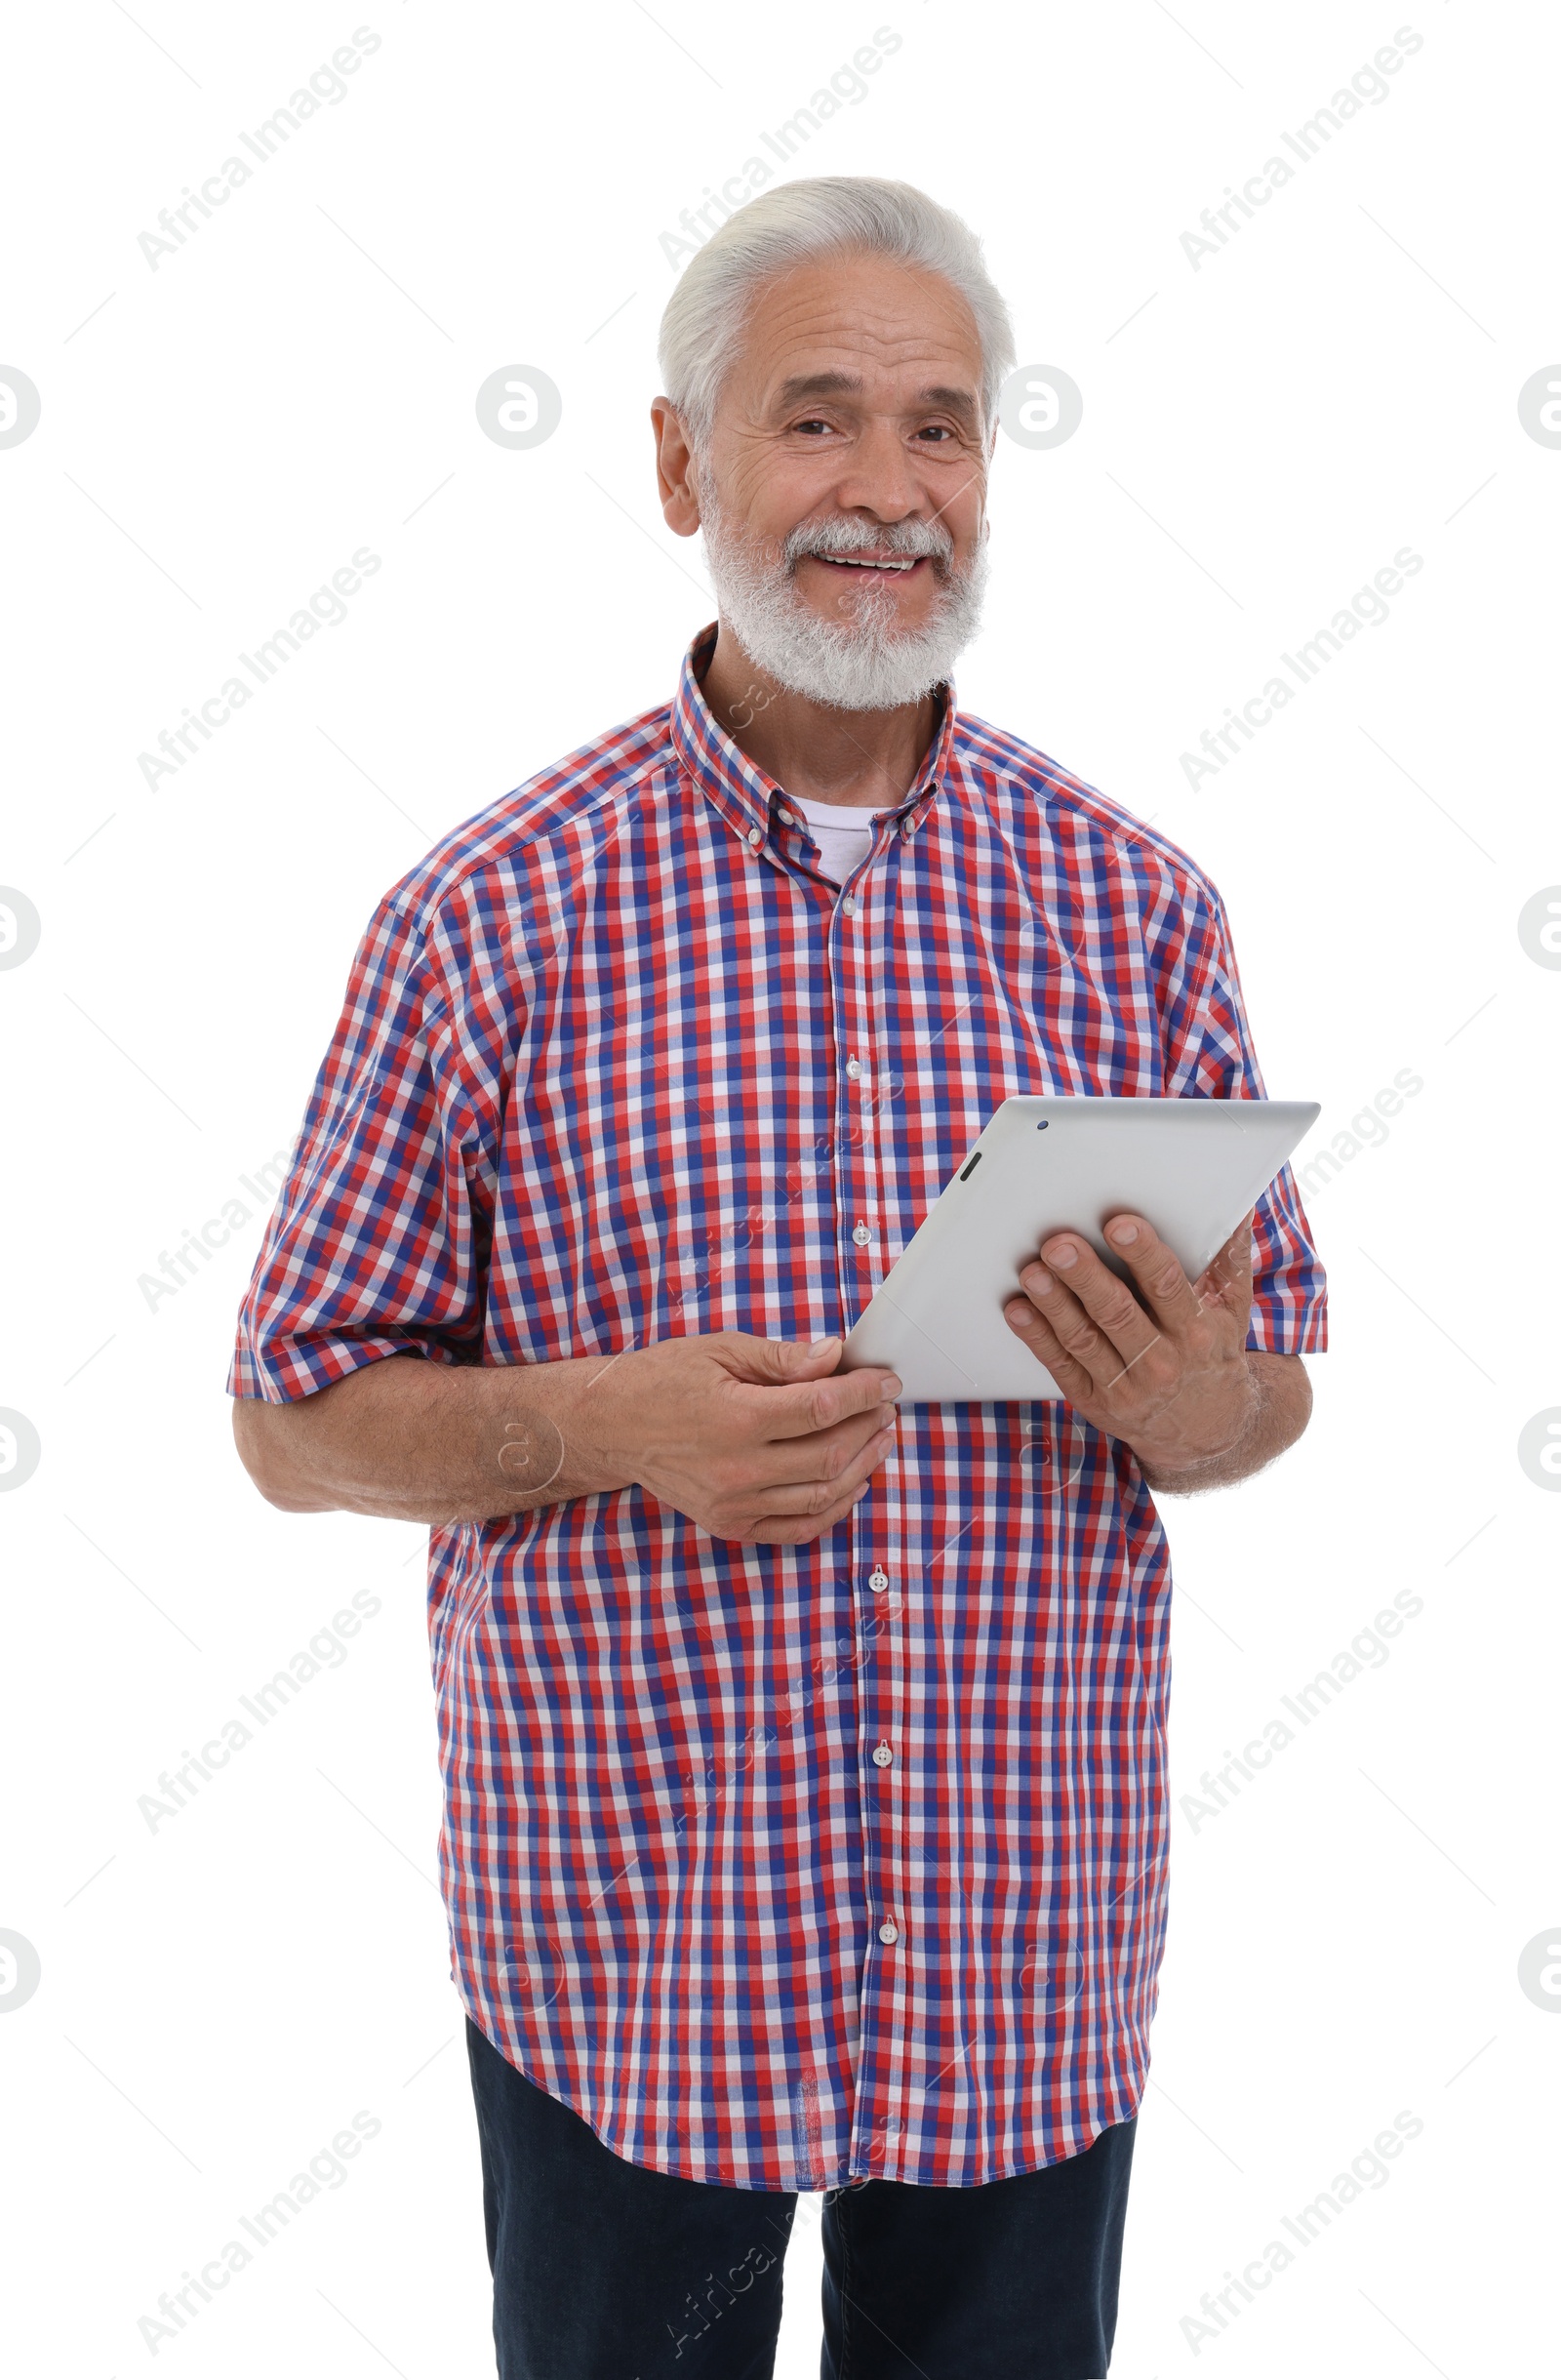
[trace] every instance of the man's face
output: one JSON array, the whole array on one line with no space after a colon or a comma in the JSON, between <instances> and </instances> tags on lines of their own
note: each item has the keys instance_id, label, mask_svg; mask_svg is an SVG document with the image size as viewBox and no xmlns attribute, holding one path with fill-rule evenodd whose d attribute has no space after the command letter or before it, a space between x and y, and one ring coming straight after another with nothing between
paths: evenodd
<instances>
[{"instance_id":1,"label":"man's face","mask_svg":"<svg viewBox=\"0 0 1561 2380\"><path fill-rule=\"evenodd\" d=\"M948 282L873 257L843 257L798 267L767 284L752 303L697 477L700 520L723 615L752 659L814 700L874 709L912 700L940 681L976 625L982 573L986 455L981 409L981 360L975 319Z\"/></svg>"}]
</instances>

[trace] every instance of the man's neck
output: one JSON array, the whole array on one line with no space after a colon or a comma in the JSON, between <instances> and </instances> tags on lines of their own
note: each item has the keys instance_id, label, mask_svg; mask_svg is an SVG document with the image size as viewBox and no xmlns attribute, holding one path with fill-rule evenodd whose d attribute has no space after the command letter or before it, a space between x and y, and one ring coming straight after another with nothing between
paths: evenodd
<instances>
[{"instance_id":1,"label":"man's neck","mask_svg":"<svg viewBox=\"0 0 1561 2380\"><path fill-rule=\"evenodd\" d=\"M721 630L701 685L705 702L717 723L747 758L794 798L875 811L896 807L908 794L940 724L941 697L934 695L893 710L846 711L821 705L780 686L750 660L728 631Z\"/></svg>"}]
</instances>

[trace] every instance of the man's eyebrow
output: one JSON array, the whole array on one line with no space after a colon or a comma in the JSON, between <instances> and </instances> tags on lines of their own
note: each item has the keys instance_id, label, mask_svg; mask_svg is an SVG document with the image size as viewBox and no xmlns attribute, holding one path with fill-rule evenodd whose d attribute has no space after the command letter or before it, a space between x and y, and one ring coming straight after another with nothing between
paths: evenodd
<instances>
[{"instance_id":1,"label":"man's eyebrow","mask_svg":"<svg viewBox=\"0 0 1561 2380\"><path fill-rule=\"evenodd\" d=\"M977 423L979 412L978 402L970 391L948 386L936 386L921 390L919 401L923 405L940 406L960 416L972 425Z\"/></svg>"},{"instance_id":2,"label":"man's eyebrow","mask_svg":"<svg viewBox=\"0 0 1561 2380\"><path fill-rule=\"evenodd\" d=\"M784 407L810 396L856 395L861 393L863 384L860 379L840 371L831 371L806 376L795 376L783 382L779 391L779 402Z\"/></svg>"},{"instance_id":3,"label":"man's eyebrow","mask_svg":"<svg viewBox=\"0 0 1561 2380\"><path fill-rule=\"evenodd\" d=\"M861 396L864 385L859 377L839 371L829 371L812 375L795 376L782 383L778 392L778 402L783 409L811 397ZM974 426L979 418L979 404L970 391L947 385L934 385L918 391L915 407L937 406L952 412Z\"/></svg>"}]
</instances>

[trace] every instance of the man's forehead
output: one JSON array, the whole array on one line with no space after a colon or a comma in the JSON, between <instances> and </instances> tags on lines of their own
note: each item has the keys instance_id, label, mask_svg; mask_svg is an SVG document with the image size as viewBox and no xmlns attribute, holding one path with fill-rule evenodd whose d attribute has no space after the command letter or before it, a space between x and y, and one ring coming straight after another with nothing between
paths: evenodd
<instances>
[{"instance_id":1,"label":"man's forehead","mask_svg":"<svg viewBox=\"0 0 1561 2380\"><path fill-rule=\"evenodd\" d=\"M924 391L936 388L973 398L981 385L980 340L972 313L959 293L940 277L867 260L853 259L796 268L761 289L751 302L742 342L743 359L768 399L784 403L801 396L859 396L886 375L926 385L909 391L919 401L937 402Z\"/></svg>"}]
</instances>

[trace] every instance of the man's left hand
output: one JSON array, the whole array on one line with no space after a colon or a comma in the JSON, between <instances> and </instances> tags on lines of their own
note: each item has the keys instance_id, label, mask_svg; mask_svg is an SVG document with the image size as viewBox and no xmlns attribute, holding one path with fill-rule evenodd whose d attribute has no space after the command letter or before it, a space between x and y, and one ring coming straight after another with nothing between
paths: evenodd
<instances>
[{"instance_id":1,"label":"man's left hand","mask_svg":"<svg viewBox=\"0 0 1561 2380\"><path fill-rule=\"evenodd\" d=\"M1007 1320L1053 1376L1061 1392L1087 1422L1131 1445L1144 1471L1167 1474L1192 1470L1236 1448L1252 1429L1263 1399L1245 1351L1252 1296L1253 1250L1250 1210L1195 1284L1142 1216L1124 1212L1107 1221L1103 1236L1126 1264L1139 1295L1103 1263L1081 1234L1053 1232L1019 1275L1023 1295L1005 1306Z\"/></svg>"}]
</instances>

